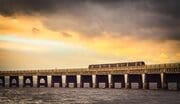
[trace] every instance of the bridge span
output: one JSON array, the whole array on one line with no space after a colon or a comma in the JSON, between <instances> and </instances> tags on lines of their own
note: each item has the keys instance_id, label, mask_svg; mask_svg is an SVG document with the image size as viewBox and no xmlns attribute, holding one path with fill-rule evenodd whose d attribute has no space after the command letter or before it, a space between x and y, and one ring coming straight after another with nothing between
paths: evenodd
<instances>
[{"instance_id":1,"label":"bridge span","mask_svg":"<svg viewBox=\"0 0 180 104\"><path fill-rule=\"evenodd\" d=\"M119 84L121 89L122 88L128 88L126 89L132 88L132 84L137 84L138 88L141 89L149 89L149 87L151 83L155 83L158 89L168 89L168 84L171 83L176 83L177 90L179 90L180 88L180 63L157 64L152 65L148 65L136 63L135 64L131 63L127 64L117 63L113 63L115 64L99 64L91 65L90 64L88 68L62 69L57 69L35 70L27 70L5 71L0 71L0 87L55 87L56 84L58 84L58 87L70 87L70 85L74 85L72 86L78 88L84 88L86 84L90 87L95 88L99 88L101 83L105 86L102 88L116 88L116 85Z\"/></svg>"}]
</instances>

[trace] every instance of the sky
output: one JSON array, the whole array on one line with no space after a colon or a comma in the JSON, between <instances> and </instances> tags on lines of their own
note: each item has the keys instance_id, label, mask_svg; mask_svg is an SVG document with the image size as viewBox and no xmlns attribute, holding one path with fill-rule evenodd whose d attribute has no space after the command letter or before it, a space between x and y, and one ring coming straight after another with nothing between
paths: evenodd
<instances>
[{"instance_id":1,"label":"sky","mask_svg":"<svg viewBox=\"0 0 180 104\"><path fill-rule=\"evenodd\" d=\"M89 64L104 63L111 63L135 61L143 61L147 64L171 63L180 62L180 1L178 0L0 0L0 70L5 70L6 67L14 69L21 67L28 69L61 68L65 68L88 67Z\"/></svg>"}]
</instances>

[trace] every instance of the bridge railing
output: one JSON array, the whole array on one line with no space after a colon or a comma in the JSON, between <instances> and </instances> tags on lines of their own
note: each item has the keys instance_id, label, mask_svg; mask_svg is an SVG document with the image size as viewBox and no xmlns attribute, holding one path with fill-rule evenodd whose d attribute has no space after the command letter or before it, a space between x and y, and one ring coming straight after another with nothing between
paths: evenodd
<instances>
[{"instance_id":1,"label":"bridge railing","mask_svg":"<svg viewBox=\"0 0 180 104\"><path fill-rule=\"evenodd\" d=\"M150 69L159 68L180 68L180 63L169 63L167 64L158 64L150 65L146 65L146 69Z\"/></svg>"},{"instance_id":2,"label":"bridge railing","mask_svg":"<svg viewBox=\"0 0 180 104\"><path fill-rule=\"evenodd\" d=\"M180 73L180 63L173 63L171 64L157 64L153 65L137 66L120 67L106 68L95 68L91 69L85 68L80 68L64 69L52 69L44 70L46 69L40 70L26 70L10 71L0 71L0 75L30 75L45 74L43 75L62 74L91 74L106 73L115 73L113 74L120 73L162 73L160 72L169 73Z\"/></svg>"}]
</instances>

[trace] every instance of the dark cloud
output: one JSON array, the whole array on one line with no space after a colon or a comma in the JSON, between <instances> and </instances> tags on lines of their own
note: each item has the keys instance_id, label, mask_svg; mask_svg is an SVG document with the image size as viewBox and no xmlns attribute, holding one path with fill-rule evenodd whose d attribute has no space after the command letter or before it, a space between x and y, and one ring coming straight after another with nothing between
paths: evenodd
<instances>
[{"instance_id":1,"label":"dark cloud","mask_svg":"<svg viewBox=\"0 0 180 104\"><path fill-rule=\"evenodd\" d=\"M141 38L146 39L169 40L180 40L180 19L179 21L180 15L180 0L0 0L0 14L6 16L19 15L17 14L24 15L34 15L38 14L48 18L43 21L44 25L51 29L58 31L59 30L68 29L76 31L88 37L92 37L97 36L106 32L120 34L116 37L120 37L124 35L132 35Z\"/></svg>"},{"instance_id":2,"label":"dark cloud","mask_svg":"<svg viewBox=\"0 0 180 104\"><path fill-rule=\"evenodd\" d=\"M46 13L50 13L54 12L53 13L58 10L59 11L63 10L61 11L67 10L65 11L72 10L73 10L73 8L81 5L81 4L86 2L86 0L0 0L0 12L2 15L6 15L6 16L10 15L19 14L27 14L31 15L35 13L39 13L41 14Z\"/></svg>"},{"instance_id":3,"label":"dark cloud","mask_svg":"<svg viewBox=\"0 0 180 104\"><path fill-rule=\"evenodd\" d=\"M180 10L179 12L180 8L180 1L178 0L149 0L148 4L146 6L145 4L143 9L146 9L151 11L158 12L158 13L174 17L175 18L179 18L180 16Z\"/></svg>"}]
</instances>

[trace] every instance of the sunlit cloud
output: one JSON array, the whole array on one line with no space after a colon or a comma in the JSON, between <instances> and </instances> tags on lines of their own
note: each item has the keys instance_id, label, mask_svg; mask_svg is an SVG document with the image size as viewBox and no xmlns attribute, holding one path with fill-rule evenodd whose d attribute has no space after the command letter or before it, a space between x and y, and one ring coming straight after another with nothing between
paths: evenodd
<instances>
[{"instance_id":1,"label":"sunlit cloud","mask_svg":"<svg viewBox=\"0 0 180 104\"><path fill-rule=\"evenodd\" d=\"M14 0L12 3L11 9L8 9L8 2L4 2L0 1L0 59L1 65L16 64L18 65L23 64L22 66L28 64L29 66L34 65L40 66L75 67L86 67L90 64L95 63L120 62L127 61L136 61L143 60L148 64L155 63L180 62L180 39L179 35L180 31L179 13L175 12L179 9L179 2L175 3L167 0L167 2L143 1L133 1L129 0L125 1L124 0L116 1L83 1L71 2L55 0L46 0L42 3L38 0L33 0L25 2Z\"/></svg>"}]
</instances>

